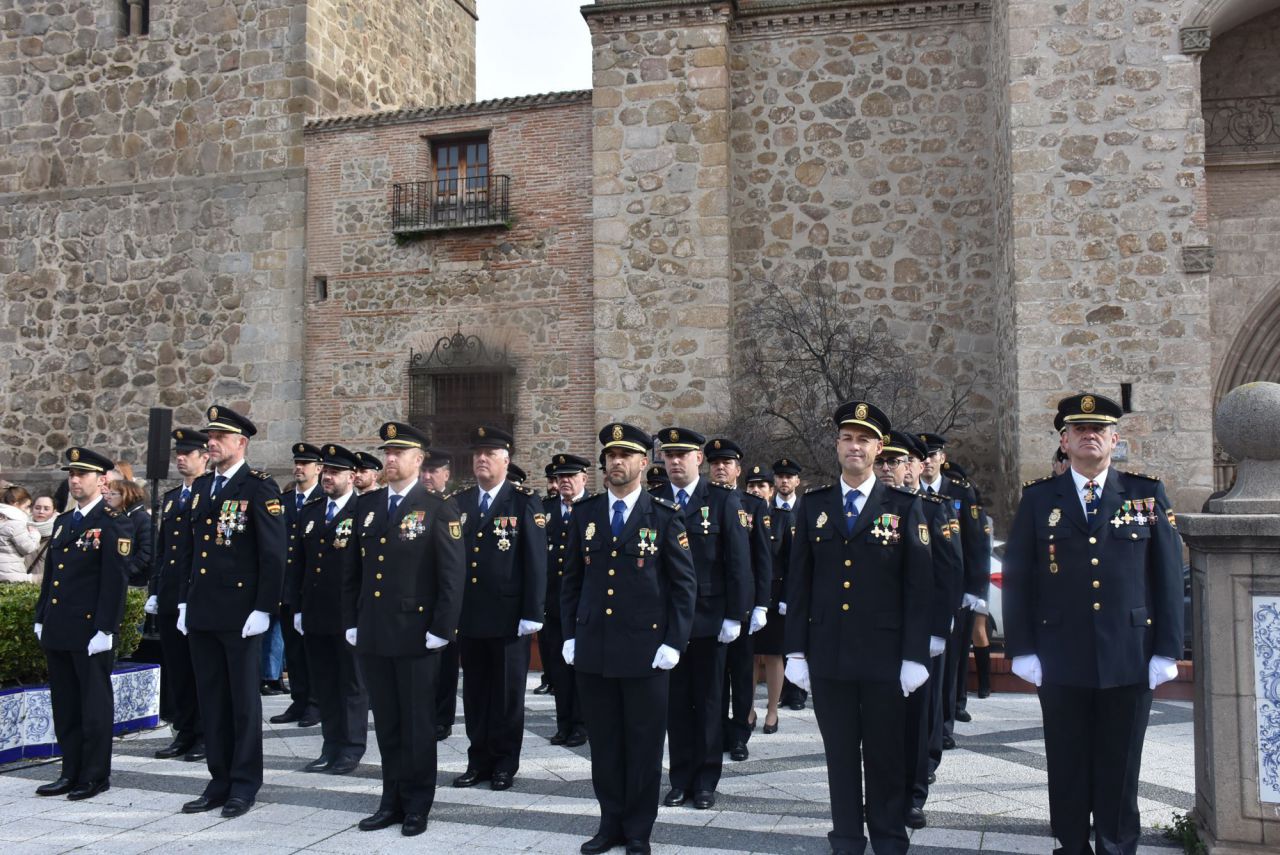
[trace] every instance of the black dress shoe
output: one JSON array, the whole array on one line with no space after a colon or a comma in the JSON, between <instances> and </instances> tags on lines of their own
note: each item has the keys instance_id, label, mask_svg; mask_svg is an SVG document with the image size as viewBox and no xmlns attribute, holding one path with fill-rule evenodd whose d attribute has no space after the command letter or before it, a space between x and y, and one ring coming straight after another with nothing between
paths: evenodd
<instances>
[{"instance_id":1,"label":"black dress shoe","mask_svg":"<svg viewBox=\"0 0 1280 855\"><path fill-rule=\"evenodd\" d=\"M991 690L988 688L981 688L978 690L977 697L980 699L985 699L989 698L991 694Z\"/></svg>"},{"instance_id":2,"label":"black dress shoe","mask_svg":"<svg viewBox=\"0 0 1280 855\"><path fill-rule=\"evenodd\" d=\"M915 829L920 829L927 826L926 818L922 809L917 807L913 807L907 810L905 823L908 828Z\"/></svg>"},{"instance_id":3,"label":"black dress shoe","mask_svg":"<svg viewBox=\"0 0 1280 855\"><path fill-rule=\"evenodd\" d=\"M60 777L54 781L37 787L35 791L38 796L56 796L65 794L71 791L75 784L69 779L65 777Z\"/></svg>"},{"instance_id":4,"label":"black dress shoe","mask_svg":"<svg viewBox=\"0 0 1280 855\"><path fill-rule=\"evenodd\" d=\"M584 855L600 855L623 843L623 838L619 835L612 834L601 831L580 846L580 852Z\"/></svg>"},{"instance_id":5,"label":"black dress shoe","mask_svg":"<svg viewBox=\"0 0 1280 855\"><path fill-rule=\"evenodd\" d=\"M531 692L536 695L545 695L550 693L552 688L549 683L542 683Z\"/></svg>"},{"instance_id":6,"label":"black dress shoe","mask_svg":"<svg viewBox=\"0 0 1280 855\"><path fill-rule=\"evenodd\" d=\"M568 739L568 735L557 731L553 736L549 738L549 743L552 745L564 745Z\"/></svg>"},{"instance_id":7,"label":"black dress shoe","mask_svg":"<svg viewBox=\"0 0 1280 855\"><path fill-rule=\"evenodd\" d=\"M714 791L699 791L695 793L693 803L695 808L701 810L708 809L714 806L716 800Z\"/></svg>"},{"instance_id":8,"label":"black dress shoe","mask_svg":"<svg viewBox=\"0 0 1280 855\"><path fill-rule=\"evenodd\" d=\"M966 723L971 722L972 718L971 714L965 709L956 709L954 716L955 720Z\"/></svg>"},{"instance_id":9,"label":"black dress shoe","mask_svg":"<svg viewBox=\"0 0 1280 855\"><path fill-rule=\"evenodd\" d=\"M395 824L403 823L405 816L403 812L384 809L380 809L373 814L359 821L357 828L362 831L374 831L383 829Z\"/></svg>"},{"instance_id":10,"label":"black dress shoe","mask_svg":"<svg viewBox=\"0 0 1280 855\"><path fill-rule=\"evenodd\" d=\"M927 779L927 783L931 785L936 782L936 772L929 772Z\"/></svg>"},{"instance_id":11,"label":"black dress shoe","mask_svg":"<svg viewBox=\"0 0 1280 855\"><path fill-rule=\"evenodd\" d=\"M490 783L491 790L498 791L503 791L511 788L513 781L513 773L500 771L496 771L492 775Z\"/></svg>"},{"instance_id":12,"label":"black dress shoe","mask_svg":"<svg viewBox=\"0 0 1280 855\"><path fill-rule=\"evenodd\" d=\"M167 746L154 752L153 756L157 759L169 759L183 755L190 751L194 744L193 742L185 740L175 739Z\"/></svg>"},{"instance_id":13,"label":"black dress shoe","mask_svg":"<svg viewBox=\"0 0 1280 855\"><path fill-rule=\"evenodd\" d=\"M402 836L416 836L425 832L427 825L427 818L425 814L417 813L407 813L404 818L401 830Z\"/></svg>"},{"instance_id":14,"label":"black dress shoe","mask_svg":"<svg viewBox=\"0 0 1280 855\"><path fill-rule=\"evenodd\" d=\"M321 719L318 710L309 706L303 713L302 717L298 720L298 727L305 728L312 727L320 724Z\"/></svg>"},{"instance_id":15,"label":"black dress shoe","mask_svg":"<svg viewBox=\"0 0 1280 855\"><path fill-rule=\"evenodd\" d=\"M768 735L776 733L778 731L779 721L775 721L772 725L765 723L762 728L762 733Z\"/></svg>"},{"instance_id":16,"label":"black dress shoe","mask_svg":"<svg viewBox=\"0 0 1280 855\"><path fill-rule=\"evenodd\" d=\"M473 769L468 769L452 781L452 786L459 788L466 788L491 778L491 773Z\"/></svg>"},{"instance_id":17,"label":"black dress shoe","mask_svg":"<svg viewBox=\"0 0 1280 855\"><path fill-rule=\"evenodd\" d=\"M321 757L312 761L304 766L302 771L315 773L320 772L328 772L332 766L334 761L327 757Z\"/></svg>"},{"instance_id":18,"label":"black dress shoe","mask_svg":"<svg viewBox=\"0 0 1280 855\"><path fill-rule=\"evenodd\" d=\"M570 735L564 743L565 747L572 748L581 746L587 743L588 739L587 734L581 730Z\"/></svg>"},{"instance_id":19,"label":"black dress shoe","mask_svg":"<svg viewBox=\"0 0 1280 855\"><path fill-rule=\"evenodd\" d=\"M185 762L198 762L207 760L207 750L205 745L202 741L194 744L192 747L181 759Z\"/></svg>"},{"instance_id":20,"label":"black dress shoe","mask_svg":"<svg viewBox=\"0 0 1280 855\"><path fill-rule=\"evenodd\" d=\"M82 800L91 798L110 789L110 779L103 779L101 780L77 785L70 790L67 794L68 800Z\"/></svg>"},{"instance_id":21,"label":"black dress shoe","mask_svg":"<svg viewBox=\"0 0 1280 855\"><path fill-rule=\"evenodd\" d=\"M648 842L641 840L628 840L626 843L626 855L650 855L651 850Z\"/></svg>"},{"instance_id":22,"label":"black dress shoe","mask_svg":"<svg viewBox=\"0 0 1280 855\"><path fill-rule=\"evenodd\" d=\"M942 746L944 750L951 750L956 748L956 743L953 737L944 735L942 742Z\"/></svg>"},{"instance_id":23,"label":"black dress shoe","mask_svg":"<svg viewBox=\"0 0 1280 855\"><path fill-rule=\"evenodd\" d=\"M225 818L233 818L241 816L248 812L253 803L253 801L237 797L232 797L227 800L222 809L221 816Z\"/></svg>"},{"instance_id":24,"label":"black dress shoe","mask_svg":"<svg viewBox=\"0 0 1280 855\"><path fill-rule=\"evenodd\" d=\"M266 696L276 696L284 693L285 689L279 680L273 680L271 681L263 681L260 688L261 695Z\"/></svg>"},{"instance_id":25,"label":"black dress shoe","mask_svg":"<svg viewBox=\"0 0 1280 855\"><path fill-rule=\"evenodd\" d=\"M282 713L270 717L269 722L275 724L286 724L300 721L303 717L303 710L296 704L292 704Z\"/></svg>"},{"instance_id":26,"label":"black dress shoe","mask_svg":"<svg viewBox=\"0 0 1280 855\"><path fill-rule=\"evenodd\" d=\"M340 775L347 774L356 769L360 762L359 758L353 758L349 757L336 760L324 771L329 774L334 775Z\"/></svg>"},{"instance_id":27,"label":"black dress shoe","mask_svg":"<svg viewBox=\"0 0 1280 855\"><path fill-rule=\"evenodd\" d=\"M805 709L805 702L794 702L787 705L790 710L795 711L801 711Z\"/></svg>"},{"instance_id":28,"label":"black dress shoe","mask_svg":"<svg viewBox=\"0 0 1280 855\"><path fill-rule=\"evenodd\" d=\"M679 788L671 788L663 800L663 805L671 807L684 805L689 799L688 793L684 790Z\"/></svg>"},{"instance_id":29,"label":"black dress shoe","mask_svg":"<svg viewBox=\"0 0 1280 855\"><path fill-rule=\"evenodd\" d=\"M190 814L206 812L223 806L227 800L226 798L213 798L202 795L194 800L184 803L181 809L183 813Z\"/></svg>"},{"instance_id":30,"label":"black dress shoe","mask_svg":"<svg viewBox=\"0 0 1280 855\"><path fill-rule=\"evenodd\" d=\"M443 741L449 738L452 732L452 727L445 725L437 725L435 729L435 736L437 741Z\"/></svg>"},{"instance_id":31,"label":"black dress shoe","mask_svg":"<svg viewBox=\"0 0 1280 855\"><path fill-rule=\"evenodd\" d=\"M734 744L730 750L730 758L734 761L743 761L747 760L749 756L749 752L745 743L739 741Z\"/></svg>"}]
</instances>

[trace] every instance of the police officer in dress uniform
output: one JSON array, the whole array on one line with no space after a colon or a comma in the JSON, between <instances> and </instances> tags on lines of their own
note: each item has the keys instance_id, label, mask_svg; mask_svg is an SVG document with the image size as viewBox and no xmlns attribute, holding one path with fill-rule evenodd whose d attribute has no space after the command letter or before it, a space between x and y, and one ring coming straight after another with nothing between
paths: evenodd
<instances>
[{"instance_id":1,"label":"police officer in dress uniform","mask_svg":"<svg viewBox=\"0 0 1280 855\"><path fill-rule=\"evenodd\" d=\"M168 695L175 735L171 744L154 752L155 758L166 759L181 756L184 761L206 760L202 722L199 711L195 680L187 636L177 630L179 590L183 578L189 574L191 525L189 516L195 479L205 474L208 462L207 437L203 432L187 428L173 430L175 464L183 483L164 494L159 527L159 545L146 608L147 612L156 616L159 628L163 660L162 691Z\"/></svg>"},{"instance_id":2,"label":"police officer in dress uniform","mask_svg":"<svg viewBox=\"0 0 1280 855\"><path fill-rule=\"evenodd\" d=\"M249 467L244 458L250 438L258 432L252 421L227 407L215 404L207 410L208 451L214 469L192 482L190 570L180 585L177 628L188 635L211 777L202 795L182 806L185 813L205 812L221 806L223 817L238 817L250 809L263 780L263 762L260 681L261 637L279 609L287 547L287 533L279 489L267 473Z\"/></svg>"},{"instance_id":3,"label":"police officer in dress uniform","mask_svg":"<svg viewBox=\"0 0 1280 855\"><path fill-rule=\"evenodd\" d=\"M726 667L721 708L724 749L733 761L743 761L749 758L747 743L755 726L752 720L755 680L753 636L767 625L772 576L772 556L767 532L763 521L769 512L768 504L751 493L740 492L739 497L748 520L751 572L754 585L749 629L726 647ZM727 438L713 438L704 447L704 455L709 463L709 475L713 483L735 489L742 470L742 450L736 443Z\"/></svg>"},{"instance_id":4,"label":"police officer in dress uniform","mask_svg":"<svg viewBox=\"0 0 1280 855\"><path fill-rule=\"evenodd\" d=\"M784 659L785 617L781 611L784 605L786 571L789 565L793 523L791 511L780 508L774 502L773 476L769 467L757 464L747 470L746 491L763 500L768 510L762 521L769 547L771 568L770 593L770 613L766 625L752 637L756 665L762 671L767 688L767 707L762 732L767 735L777 732L779 722L778 712L784 681L783 675Z\"/></svg>"},{"instance_id":5,"label":"police officer in dress uniform","mask_svg":"<svg viewBox=\"0 0 1280 855\"><path fill-rule=\"evenodd\" d=\"M347 642L356 648L372 708L381 761L382 793L378 810L358 823L360 831L373 831L401 823L402 836L423 834L434 799L437 759L434 720L436 687L441 651L454 641L461 606L464 566L461 524L455 507L440 494L421 487L418 477L428 438L410 425L389 421L380 428L388 485L356 499L355 538L360 550L344 574L343 611Z\"/></svg>"},{"instance_id":6,"label":"police officer in dress uniform","mask_svg":"<svg viewBox=\"0 0 1280 855\"><path fill-rule=\"evenodd\" d=\"M905 756L907 810L905 821L910 829L924 828L927 823L923 810L937 762L941 759L942 690L946 643L952 616L959 607L963 580L963 558L959 546L959 526L950 505L940 497L923 495L922 511L929 528L933 578L933 596L930 614L929 662L930 678L925 688L908 696L906 708ZM918 495L918 481L915 461L923 461L924 447L913 434L892 429L876 462L877 476L884 484Z\"/></svg>"},{"instance_id":7,"label":"police officer in dress uniform","mask_svg":"<svg viewBox=\"0 0 1280 855\"><path fill-rule=\"evenodd\" d=\"M437 740L442 741L452 735L452 728L456 715L459 668L459 645L455 643L443 648L440 654L441 661L437 684L435 730ZM426 447L420 469L419 477L423 486L442 495L446 493L451 476L451 466L452 458L449 452L441 448Z\"/></svg>"},{"instance_id":8,"label":"police officer in dress uniform","mask_svg":"<svg viewBox=\"0 0 1280 855\"><path fill-rule=\"evenodd\" d=\"M114 702L112 684L113 646L123 615L132 545L132 525L128 518L109 508L100 495L106 472L114 467L111 459L85 448L73 447L65 452L70 494L75 503L74 509L56 518L36 607L34 630L46 656L55 734L63 755L61 773L56 780L35 789L40 796L66 795L71 800L87 799L109 789Z\"/></svg>"},{"instance_id":9,"label":"police officer in dress uniform","mask_svg":"<svg viewBox=\"0 0 1280 855\"><path fill-rule=\"evenodd\" d=\"M754 582L751 572L749 521L736 490L715 485L699 477L706 437L689 429L672 427L663 429L658 436L671 484L654 492L664 498L673 498L682 510L698 580L698 596L689 645L671 674L668 725L671 788L663 800L666 806L679 806L692 799L695 809L712 808L723 764L723 730L721 709L727 645L739 636L754 602Z\"/></svg>"},{"instance_id":10,"label":"police officer in dress uniform","mask_svg":"<svg viewBox=\"0 0 1280 855\"><path fill-rule=\"evenodd\" d=\"M803 469L793 458L785 457L774 461L772 465L774 493L772 502L774 507L791 512L796 510L801 497L799 493L800 479ZM795 712L805 709L808 693L784 677L780 703ZM785 617L785 600L779 603L779 614Z\"/></svg>"},{"instance_id":11,"label":"police officer in dress uniform","mask_svg":"<svg viewBox=\"0 0 1280 855\"><path fill-rule=\"evenodd\" d=\"M323 739L321 756L306 765L302 771L345 775L356 768L366 749L368 721L368 699L354 649L344 639L345 626L342 613L342 579L358 561L354 533L356 506L353 475L359 461L354 453L334 443L322 446L321 500L306 503L300 516L296 557L285 580L295 607L294 628L303 638L314 693L320 716Z\"/></svg>"},{"instance_id":12,"label":"police officer in dress uniform","mask_svg":"<svg viewBox=\"0 0 1280 855\"><path fill-rule=\"evenodd\" d=\"M1140 762L1154 688L1175 676L1183 638L1183 594L1180 545L1168 499L1159 479L1111 468L1122 407L1099 394L1077 394L1059 401L1058 411L1066 427L1060 443L1070 460L1069 471L1025 484L1005 553L1003 594L1007 652L1014 674L1037 686L1042 710L1049 784L1050 823L1063 855L1136 852L1141 832L1137 796ZM1089 845L1091 815L1097 850Z\"/></svg>"},{"instance_id":13,"label":"police officer in dress uniform","mask_svg":"<svg viewBox=\"0 0 1280 855\"><path fill-rule=\"evenodd\" d=\"M298 727L311 727L321 722L318 706L312 686L306 651L302 636L296 629L298 604L294 596L300 592L286 582L283 593L284 599L277 618L283 638L291 702L284 712L273 716L269 720L272 724L298 723ZM294 489L282 496L288 534L286 579L301 576L300 520L304 509L313 503L321 503L324 497L318 483L323 456L319 447L300 441L292 446Z\"/></svg>"},{"instance_id":14,"label":"police officer in dress uniform","mask_svg":"<svg viewBox=\"0 0 1280 855\"><path fill-rule=\"evenodd\" d=\"M464 670L464 719L469 741L467 770L453 781L454 787L469 787L488 779L492 790L508 790L518 769L524 724L524 694L530 659L530 635L542 628L546 587L546 514L531 490L511 483L507 478L513 439L508 432L492 426L478 426L470 436L473 470L477 484L452 497L462 514L468 562L462 614L459 625L459 651Z\"/></svg>"},{"instance_id":15,"label":"police officer in dress uniform","mask_svg":"<svg viewBox=\"0 0 1280 855\"><path fill-rule=\"evenodd\" d=\"M884 413L866 401L851 401L835 410L836 448L841 474L839 484L809 488L797 513L788 583L787 670L791 680L805 689L812 682L815 711L826 755L833 825L829 838L833 852L860 855L865 849L862 765L866 771L865 825L877 855L907 852L908 840L904 819L907 810L904 754L906 699L928 680L930 609L934 599L930 532L918 497L883 485L872 473L890 425Z\"/></svg>"},{"instance_id":16,"label":"police officer in dress uniform","mask_svg":"<svg viewBox=\"0 0 1280 855\"><path fill-rule=\"evenodd\" d=\"M553 458L551 466L556 479L556 493L542 500L547 522L547 588L545 602L546 622L538 634L544 670L555 690L557 732L550 738L551 744L578 747L588 741L580 701L577 696L573 668L565 662L562 653L564 639L560 607L561 587L568 556L567 549L575 504L589 495L585 489L587 472L591 467L590 460L572 454L560 453Z\"/></svg>"},{"instance_id":17,"label":"police officer in dress uniform","mask_svg":"<svg viewBox=\"0 0 1280 855\"><path fill-rule=\"evenodd\" d=\"M943 697L943 748L954 749L954 721L970 721L970 716L957 701L957 696L965 693L969 653L974 615L973 607L984 602L990 575L990 551L988 539L984 532L983 512L972 486L965 481L944 477L943 468L946 463L946 437L935 433L922 432L915 435L925 447L924 465L920 480L921 495L937 495L950 502L960 525L960 544L964 560L964 581L961 606L954 615L945 655Z\"/></svg>"},{"instance_id":18,"label":"police officer in dress uniform","mask_svg":"<svg viewBox=\"0 0 1280 855\"><path fill-rule=\"evenodd\" d=\"M645 471L646 489L651 491L657 489L669 486L670 481L665 468L662 464L650 464Z\"/></svg>"},{"instance_id":19,"label":"police officer in dress uniform","mask_svg":"<svg viewBox=\"0 0 1280 855\"><path fill-rule=\"evenodd\" d=\"M675 504L641 489L651 438L644 430L617 422L602 429L599 436L606 455L606 491L583 499L573 508L561 596L564 660L573 665L591 742L592 783L602 813L598 833L580 847L584 855L604 852L623 843L629 855L648 855L649 838L657 813L670 675L687 644L694 617L698 583L682 514Z\"/></svg>"},{"instance_id":20,"label":"police officer in dress uniform","mask_svg":"<svg viewBox=\"0 0 1280 855\"><path fill-rule=\"evenodd\" d=\"M383 467L381 462L375 455L361 451L355 451L357 466L353 476L353 484L357 495L362 495L378 488L377 478Z\"/></svg>"}]
</instances>

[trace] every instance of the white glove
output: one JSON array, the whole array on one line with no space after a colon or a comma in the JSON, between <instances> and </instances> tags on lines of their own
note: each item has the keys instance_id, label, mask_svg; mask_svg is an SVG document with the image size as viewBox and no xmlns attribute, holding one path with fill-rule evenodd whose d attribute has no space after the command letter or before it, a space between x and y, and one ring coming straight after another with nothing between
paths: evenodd
<instances>
[{"instance_id":1,"label":"white glove","mask_svg":"<svg viewBox=\"0 0 1280 855\"><path fill-rule=\"evenodd\" d=\"M900 670L900 684L905 698L926 683L930 675L927 667L917 662L903 659Z\"/></svg>"},{"instance_id":2,"label":"white glove","mask_svg":"<svg viewBox=\"0 0 1280 855\"><path fill-rule=\"evenodd\" d=\"M768 621L766 607L754 607L751 614L749 624L749 634L754 634L767 625Z\"/></svg>"},{"instance_id":3,"label":"white glove","mask_svg":"<svg viewBox=\"0 0 1280 855\"><path fill-rule=\"evenodd\" d=\"M785 616L787 613L787 604L784 602L780 602L778 607L778 611L779 615Z\"/></svg>"},{"instance_id":4,"label":"white glove","mask_svg":"<svg viewBox=\"0 0 1280 855\"><path fill-rule=\"evenodd\" d=\"M264 633L269 629L270 623L270 616L267 612L254 610L250 613L242 629L242 638L246 638Z\"/></svg>"},{"instance_id":5,"label":"white glove","mask_svg":"<svg viewBox=\"0 0 1280 855\"><path fill-rule=\"evenodd\" d=\"M542 629L543 623L520 619L517 629L517 636L520 637L530 635Z\"/></svg>"},{"instance_id":6,"label":"white glove","mask_svg":"<svg viewBox=\"0 0 1280 855\"><path fill-rule=\"evenodd\" d=\"M144 605L144 613L151 615L158 615L158 599L156 595L149 596Z\"/></svg>"},{"instance_id":7,"label":"white glove","mask_svg":"<svg viewBox=\"0 0 1280 855\"><path fill-rule=\"evenodd\" d=\"M35 623L33 628L38 640L42 640L42 623Z\"/></svg>"},{"instance_id":8,"label":"white glove","mask_svg":"<svg viewBox=\"0 0 1280 855\"><path fill-rule=\"evenodd\" d=\"M176 623L176 628L185 636L189 634L186 626L186 619L185 621L187 607L187 603L180 603L178 606L178 617Z\"/></svg>"},{"instance_id":9,"label":"white glove","mask_svg":"<svg viewBox=\"0 0 1280 855\"><path fill-rule=\"evenodd\" d=\"M678 664L680 657L679 652L665 644L661 644L657 650L651 667L663 670L670 670Z\"/></svg>"},{"instance_id":10,"label":"white glove","mask_svg":"<svg viewBox=\"0 0 1280 855\"><path fill-rule=\"evenodd\" d=\"M810 677L808 665L806 659L787 657L784 672L787 680L806 691L811 691Z\"/></svg>"},{"instance_id":11,"label":"white glove","mask_svg":"<svg viewBox=\"0 0 1280 855\"><path fill-rule=\"evenodd\" d=\"M731 643L739 637L741 629L741 622L724 618L718 637L719 643L726 644Z\"/></svg>"},{"instance_id":12,"label":"white glove","mask_svg":"<svg viewBox=\"0 0 1280 855\"><path fill-rule=\"evenodd\" d=\"M1154 690L1160 685L1174 679L1178 676L1178 669L1176 660L1167 657L1153 656L1149 663L1149 683L1150 689Z\"/></svg>"},{"instance_id":13,"label":"white glove","mask_svg":"<svg viewBox=\"0 0 1280 855\"><path fill-rule=\"evenodd\" d=\"M573 665L576 651L576 639L567 639L562 646L562 657L567 665Z\"/></svg>"},{"instance_id":14,"label":"white glove","mask_svg":"<svg viewBox=\"0 0 1280 855\"><path fill-rule=\"evenodd\" d=\"M357 642L357 628L347 628L344 634L346 642L351 646L356 646Z\"/></svg>"},{"instance_id":15,"label":"white glove","mask_svg":"<svg viewBox=\"0 0 1280 855\"><path fill-rule=\"evenodd\" d=\"M111 650L113 635L98 631L89 641L87 647L87 651L90 656Z\"/></svg>"},{"instance_id":16,"label":"white glove","mask_svg":"<svg viewBox=\"0 0 1280 855\"><path fill-rule=\"evenodd\" d=\"M929 643L929 655L931 658L944 654L946 647L946 640L940 637L934 636L930 636Z\"/></svg>"},{"instance_id":17,"label":"white glove","mask_svg":"<svg viewBox=\"0 0 1280 855\"><path fill-rule=\"evenodd\" d=\"M293 626L296 632L300 635L304 635L302 623L302 613L298 612L293 615Z\"/></svg>"},{"instance_id":18,"label":"white glove","mask_svg":"<svg viewBox=\"0 0 1280 855\"><path fill-rule=\"evenodd\" d=\"M1042 684L1042 672L1040 660L1036 654L1014 656L1010 666L1012 672L1021 679L1038 687Z\"/></svg>"},{"instance_id":19,"label":"white glove","mask_svg":"<svg viewBox=\"0 0 1280 855\"><path fill-rule=\"evenodd\" d=\"M426 635L425 645L427 650L433 650L443 648L449 643L448 640L441 638L429 632Z\"/></svg>"},{"instance_id":20,"label":"white glove","mask_svg":"<svg viewBox=\"0 0 1280 855\"><path fill-rule=\"evenodd\" d=\"M989 615L990 613L989 605L985 599L979 598L973 607L974 614Z\"/></svg>"},{"instance_id":21,"label":"white glove","mask_svg":"<svg viewBox=\"0 0 1280 855\"><path fill-rule=\"evenodd\" d=\"M974 595L968 593L964 593L962 601L962 608L969 609L973 609L978 604L983 602L982 600Z\"/></svg>"}]
</instances>

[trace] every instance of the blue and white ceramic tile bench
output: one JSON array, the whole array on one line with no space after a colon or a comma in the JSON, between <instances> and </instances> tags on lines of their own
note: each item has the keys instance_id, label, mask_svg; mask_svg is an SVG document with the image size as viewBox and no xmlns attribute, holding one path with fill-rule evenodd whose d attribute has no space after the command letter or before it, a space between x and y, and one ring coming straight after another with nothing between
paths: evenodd
<instances>
[{"instance_id":1,"label":"blue and white ceramic tile bench","mask_svg":"<svg viewBox=\"0 0 1280 855\"><path fill-rule=\"evenodd\" d=\"M60 753L55 739L49 688L45 686L0 689L0 763L21 759L52 756ZM158 665L142 663L125 663L117 667L112 675L115 704L114 731L117 735L152 728L158 725L160 670Z\"/></svg>"}]
</instances>

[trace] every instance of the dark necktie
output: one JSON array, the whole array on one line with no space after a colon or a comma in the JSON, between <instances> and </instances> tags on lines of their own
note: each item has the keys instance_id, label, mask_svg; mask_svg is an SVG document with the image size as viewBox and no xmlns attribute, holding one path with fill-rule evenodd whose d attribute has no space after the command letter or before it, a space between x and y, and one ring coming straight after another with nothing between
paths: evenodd
<instances>
[{"instance_id":1,"label":"dark necktie","mask_svg":"<svg viewBox=\"0 0 1280 855\"><path fill-rule=\"evenodd\" d=\"M613 515L611 523L612 537L617 538L621 536L624 526L624 512L627 504L622 500L616 500L613 504Z\"/></svg>"},{"instance_id":2,"label":"dark necktie","mask_svg":"<svg viewBox=\"0 0 1280 855\"><path fill-rule=\"evenodd\" d=\"M935 491L932 485L927 486L925 491L926 495L931 496L935 496Z\"/></svg>"},{"instance_id":3,"label":"dark necktie","mask_svg":"<svg viewBox=\"0 0 1280 855\"><path fill-rule=\"evenodd\" d=\"M325 518L326 525L331 524L337 512L337 506L335 500L329 500Z\"/></svg>"},{"instance_id":4,"label":"dark necktie","mask_svg":"<svg viewBox=\"0 0 1280 855\"><path fill-rule=\"evenodd\" d=\"M303 493L299 492L295 492L295 510L300 511L303 505L305 497Z\"/></svg>"},{"instance_id":5,"label":"dark necktie","mask_svg":"<svg viewBox=\"0 0 1280 855\"><path fill-rule=\"evenodd\" d=\"M398 494L392 493L389 499L388 518L394 515L399 504L403 497Z\"/></svg>"},{"instance_id":6,"label":"dark necktie","mask_svg":"<svg viewBox=\"0 0 1280 855\"><path fill-rule=\"evenodd\" d=\"M215 476L211 498L216 498L217 494L221 491L227 480L226 476L220 474Z\"/></svg>"},{"instance_id":7,"label":"dark necktie","mask_svg":"<svg viewBox=\"0 0 1280 855\"><path fill-rule=\"evenodd\" d=\"M184 487L180 495L179 502L179 509L185 509L187 506L190 499L191 492L188 487Z\"/></svg>"},{"instance_id":8,"label":"dark necktie","mask_svg":"<svg viewBox=\"0 0 1280 855\"><path fill-rule=\"evenodd\" d=\"M860 495L860 491L856 490L852 490L846 493L844 507L846 519L846 535L851 537L858 515L855 499Z\"/></svg>"},{"instance_id":9,"label":"dark necktie","mask_svg":"<svg viewBox=\"0 0 1280 855\"><path fill-rule=\"evenodd\" d=\"M571 515L572 504L568 502L562 502L562 519L567 518Z\"/></svg>"},{"instance_id":10,"label":"dark necktie","mask_svg":"<svg viewBox=\"0 0 1280 855\"><path fill-rule=\"evenodd\" d=\"M79 508L76 508L73 512L72 517L73 525L77 526L81 523L83 519L83 515Z\"/></svg>"},{"instance_id":11,"label":"dark necktie","mask_svg":"<svg viewBox=\"0 0 1280 855\"><path fill-rule=\"evenodd\" d=\"M681 509L685 508L689 499L687 492L683 489L679 489L676 495L676 499Z\"/></svg>"},{"instance_id":12,"label":"dark necktie","mask_svg":"<svg viewBox=\"0 0 1280 855\"><path fill-rule=\"evenodd\" d=\"M791 507L790 502L784 501L780 507L785 511L790 511Z\"/></svg>"},{"instance_id":13,"label":"dark necktie","mask_svg":"<svg viewBox=\"0 0 1280 855\"><path fill-rule=\"evenodd\" d=\"M1085 484L1084 496L1087 515L1091 518L1097 514L1100 503L1101 488L1096 482L1091 480Z\"/></svg>"},{"instance_id":14,"label":"dark necktie","mask_svg":"<svg viewBox=\"0 0 1280 855\"><path fill-rule=\"evenodd\" d=\"M490 506L490 499L487 492L482 494L479 506L479 512L481 516L484 516L487 512Z\"/></svg>"}]
</instances>

